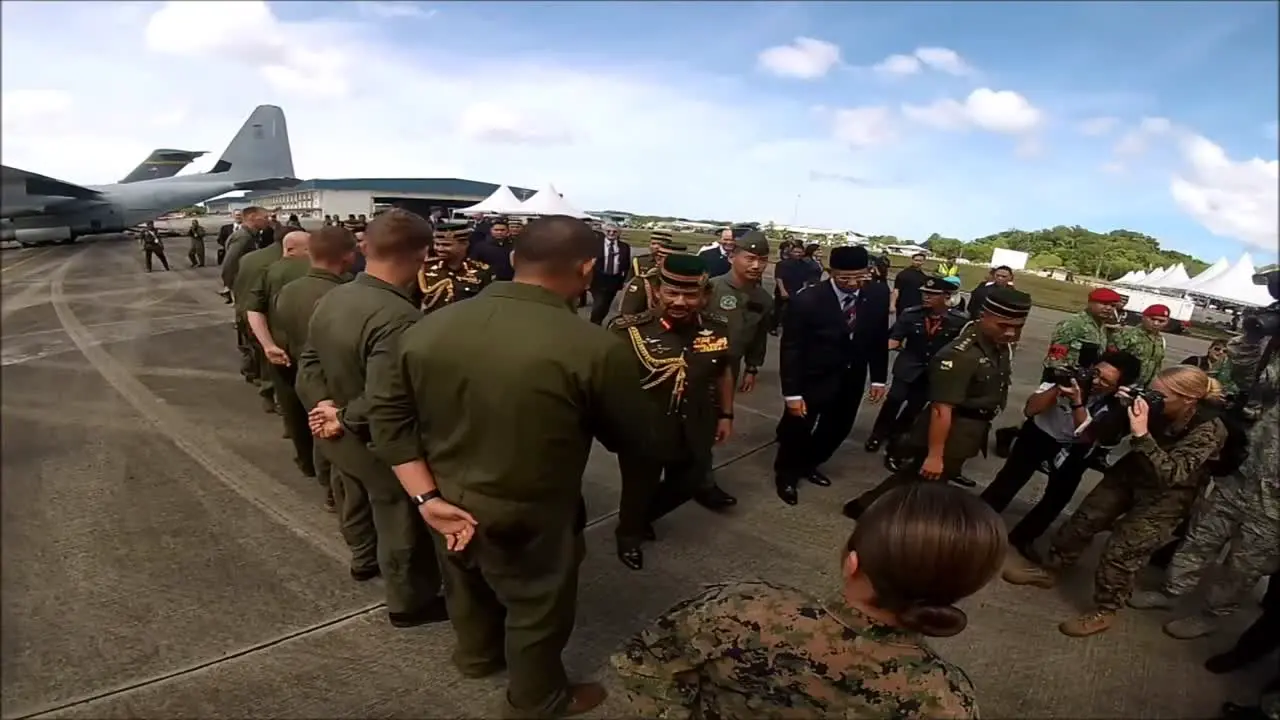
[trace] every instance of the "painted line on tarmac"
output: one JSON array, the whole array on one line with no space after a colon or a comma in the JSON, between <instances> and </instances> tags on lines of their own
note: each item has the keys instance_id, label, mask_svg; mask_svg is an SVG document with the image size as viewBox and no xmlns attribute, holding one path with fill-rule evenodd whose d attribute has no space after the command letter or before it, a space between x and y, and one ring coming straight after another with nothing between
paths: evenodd
<instances>
[{"instance_id":1,"label":"painted line on tarmac","mask_svg":"<svg viewBox=\"0 0 1280 720\"><path fill-rule=\"evenodd\" d=\"M54 248L47 248L42 250L38 250L24 257L19 258L15 262L3 264L0 268L0 276L35 259L46 257Z\"/></svg>"},{"instance_id":2,"label":"painted line on tarmac","mask_svg":"<svg viewBox=\"0 0 1280 720\"><path fill-rule=\"evenodd\" d=\"M184 368L143 366L131 369L132 373L138 376L183 379L202 380L243 383L244 377L238 372ZM79 372L97 372L92 366L69 362L35 358L25 361L32 369L45 370Z\"/></svg>"},{"instance_id":3,"label":"painted line on tarmac","mask_svg":"<svg viewBox=\"0 0 1280 720\"><path fill-rule=\"evenodd\" d=\"M287 492L285 485L215 441L152 392L119 361L97 344L89 331L74 314L64 296L64 281L78 254L63 263L51 276L51 303L68 336L84 356L130 405L160 433L202 466L227 487L291 532L344 566L349 562L349 549L326 521L323 528L298 512L296 497Z\"/></svg>"},{"instance_id":4,"label":"painted line on tarmac","mask_svg":"<svg viewBox=\"0 0 1280 720\"><path fill-rule=\"evenodd\" d=\"M205 317L213 315L226 314L225 311L211 310L193 312L136 319L91 323L83 326L87 329L97 329L122 325L161 322L185 318L200 317ZM46 335L65 333L65 328L61 327L51 329L26 332L0 336L0 343L14 341Z\"/></svg>"}]
</instances>

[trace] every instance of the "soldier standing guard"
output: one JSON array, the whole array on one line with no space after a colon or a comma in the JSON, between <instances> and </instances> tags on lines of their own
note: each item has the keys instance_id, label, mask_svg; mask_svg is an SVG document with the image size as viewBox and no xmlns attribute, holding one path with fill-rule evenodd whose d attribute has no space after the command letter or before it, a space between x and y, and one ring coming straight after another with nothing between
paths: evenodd
<instances>
[{"instance_id":1,"label":"soldier standing guard","mask_svg":"<svg viewBox=\"0 0 1280 720\"><path fill-rule=\"evenodd\" d=\"M204 239L206 234L205 230L199 223L197 219L193 219L190 227L188 231L188 235L191 239L191 243L188 255L191 267L204 267L206 264L206 252Z\"/></svg>"},{"instance_id":2,"label":"soldier standing guard","mask_svg":"<svg viewBox=\"0 0 1280 720\"><path fill-rule=\"evenodd\" d=\"M1113 338L1114 345L1120 350L1131 354L1141 362L1141 373L1138 380L1144 385L1149 384L1156 374L1162 369L1166 352L1166 344L1163 333L1169 321L1170 309L1164 304L1155 304L1148 307L1143 311L1140 327L1122 327L1115 332Z\"/></svg>"},{"instance_id":3,"label":"soldier standing guard","mask_svg":"<svg viewBox=\"0 0 1280 720\"><path fill-rule=\"evenodd\" d=\"M638 314L655 308L658 302L659 274L660 264L665 257L673 253L683 253L688 249L685 244L672 240L668 232L656 231L652 234L657 237L656 244L651 236L651 258L638 258L632 262L640 269L632 276L623 290L619 308L620 315ZM643 266L636 265L642 259L649 262Z\"/></svg>"},{"instance_id":4,"label":"soldier standing guard","mask_svg":"<svg viewBox=\"0 0 1280 720\"><path fill-rule=\"evenodd\" d=\"M930 412L917 421L904 452L912 457L894 474L877 486L845 504L843 513L855 520L878 498L891 488L920 479L930 480L958 478L966 460L985 452L991 423L1006 405L1011 373L1009 346L1019 339L1031 307L1030 295L1009 287L992 289L983 307L982 315L972 323L951 343L938 352L931 363L929 380Z\"/></svg>"},{"instance_id":5,"label":"soldier standing guard","mask_svg":"<svg viewBox=\"0 0 1280 720\"><path fill-rule=\"evenodd\" d=\"M885 461L889 470L896 471L900 463L893 445L900 435L910 429L920 410L928 403L928 369L930 361L937 352L957 337L969 320L967 314L949 308L950 298L956 288L938 277L930 277L920 288L923 304L905 309L898 315L889 335L889 349L899 351L893 366L893 379L885 403L879 412L865 446L866 452L876 452L886 440L890 442Z\"/></svg>"},{"instance_id":6,"label":"soldier standing guard","mask_svg":"<svg viewBox=\"0 0 1280 720\"><path fill-rule=\"evenodd\" d=\"M422 296L420 305L425 315L455 302L475 296L494 279L489 266L484 261L468 258L468 252L472 231L468 226L440 223L434 231L433 240L435 256L426 260L418 275L418 286Z\"/></svg>"},{"instance_id":7,"label":"soldier standing guard","mask_svg":"<svg viewBox=\"0 0 1280 720\"><path fill-rule=\"evenodd\" d=\"M1116 306L1124 302L1124 297L1111 288L1098 288L1089 293L1086 309L1063 320L1055 325L1044 362L1046 372L1042 381L1052 381L1048 369L1072 366L1079 362L1081 348L1086 345L1094 345L1099 354L1116 349L1112 337L1118 326L1118 315Z\"/></svg>"},{"instance_id":8,"label":"soldier standing guard","mask_svg":"<svg viewBox=\"0 0 1280 720\"><path fill-rule=\"evenodd\" d=\"M636 356L642 372L639 382L663 419L660 423L660 441L669 451L665 464L649 454L619 454L619 467L623 478L617 533L617 556L629 569L643 569L642 540L655 538L652 523L696 494L710 473L712 446L726 439L732 431L734 382L731 365L728 326L701 313L707 301L706 263L696 255L671 254L664 257L659 271L658 305L655 310L616 318L609 328L621 336Z\"/></svg>"}]
</instances>

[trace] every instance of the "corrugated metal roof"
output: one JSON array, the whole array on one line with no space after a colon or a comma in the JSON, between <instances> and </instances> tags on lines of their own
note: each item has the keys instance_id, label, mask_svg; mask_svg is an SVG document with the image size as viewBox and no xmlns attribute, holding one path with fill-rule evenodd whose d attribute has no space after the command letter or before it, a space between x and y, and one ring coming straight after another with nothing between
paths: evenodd
<instances>
[{"instance_id":1,"label":"corrugated metal roof","mask_svg":"<svg viewBox=\"0 0 1280 720\"><path fill-rule=\"evenodd\" d=\"M342 179L309 179L288 190L249 193L249 197L259 197L278 193L310 190L365 191L372 193L411 194L439 197L473 197L479 200L485 198L498 188L498 184L455 178L346 178ZM510 188L518 198L525 199L534 194L533 190L511 186Z\"/></svg>"}]
</instances>

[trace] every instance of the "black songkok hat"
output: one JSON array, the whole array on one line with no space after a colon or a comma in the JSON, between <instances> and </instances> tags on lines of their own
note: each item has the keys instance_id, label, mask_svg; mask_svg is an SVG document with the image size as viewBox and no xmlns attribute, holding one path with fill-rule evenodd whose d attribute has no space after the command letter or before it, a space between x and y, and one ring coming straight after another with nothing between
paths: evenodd
<instances>
[{"instance_id":1,"label":"black songkok hat","mask_svg":"<svg viewBox=\"0 0 1280 720\"><path fill-rule=\"evenodd\" d=\"M983 311L999 317L1010 319L1020 319L1028 316L1032 305L1032 300L1029 294L1007 286L994 288L988 295L982 307Z\"/></svg>"},{"instance_id":2,"label":"black songkok hat","mask_svg":"<svg viewBox=\"0 0 1280 720\"><path fill-rule=\"evenodd\" d=\"M841 246L833 249L830 254L829 261L829 266L831 270L843 271L864 270L869 267L869 256L866 248L859 246Z\"/></svg>"},{"instance_id":3,"label":"black songkok hat","mask_svg":"<svg viewBox=\"0 0 1280 720\"><path fill-rule=\"evenodd\" d=\"M674 253L664 257L660 270L660 278L662 283L670 286L693 289L701 287L706 284L708 277L705 261L696 255Z\"/></svg>"}]
</instances>

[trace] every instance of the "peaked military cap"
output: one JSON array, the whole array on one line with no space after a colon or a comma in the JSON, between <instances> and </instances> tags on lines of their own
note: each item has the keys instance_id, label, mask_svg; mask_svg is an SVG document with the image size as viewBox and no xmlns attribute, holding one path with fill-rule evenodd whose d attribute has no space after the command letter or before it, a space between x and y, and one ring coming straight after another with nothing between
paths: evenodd
<instances>
[{"instance_id":1,"label":"peaked military cap","mask_svg":"<svg viewBox=\"0 0 1280 720\"><path fill-rule=\"evenodd\" d=\"M1010 319L1020 319L1028 316L1032 305L1032 300L1029 294L1007 286L994 288L988 295L983 305L983 311L999 317Z\"/></svg>"},{"instance_id":2,"label":"peaked military cap","mask_svg":"<svg viewBox=\"0 0 1280 720\"><path fill-rule=\"evenodd\" d=\"M752 229L738 239L736 243L736 249L742 250L756 255L767 256L771 254L771 250L767 238L761 231Z\"/></svg>"},{"instance_id":3,"label":"peaked military cap","mask_svg":"<svg viewBox=\"0 0 1280 720\"><path fill-rule=\"evenodd\" d=\"M437 224L433 234L434 239L463 242L469 241L473 233L472 227L464 223L442 222Z\"/></svg>"},{"instance_id":4,"label":"peaked military cap","mask_svg":"<svg viewBox=\"0 0 1280 720\"><path fill-rule=\"evenodd\" d=\"M922 293L938 294L945 293L951 293L956 290L956 286L944 279L936 277L929 277L920 289Z\"/></svg>"},{"instance_id":5,"label":"peaked military cap","mask_svg":"<svg viewBox=\"0 0 1280 720\"><path fill-rule=\"evenodd\" d=\"M867 269L870 263L869 255L865 247L857 246L840 246L833 249L830 254L829 265L832 270L842 271L863 270Z\"/></svg>"},{"instance_id":6,"label":"peaked military cap","mask_svg":"<svg viewBox=\"0 0 1280 720\"><path fill-rule=\"evenodd\" d=\"M679 253L674 253L664 257L660 269L660 278L662 283L675 287L690 288L697 288L706 284L708 277L706 264L703 259L695 255Z\"/></svg>"},{"instance_id":7,"label":"peaked military cap","mask_svg":"<svg viewBox=\"0 0 1280 720\"><path fill-rule=\"evenodd\" d=\"M680 253L686 252L688 248L687 244L682 242L670 239L667 239L659 243L661 249L671 252Z\"/></svg>"},{"instance_id":8,"label":"peaked military cap","mask_svg":"<svg viewBox=\"0 0 1280 720\"><path fill-rule=\"evenodd\" d=\"M670 231L660 230L654 230L650 232L650 241L660 243L664 241L669 241L672 237Z\"/></svg>"}]
</instances>

